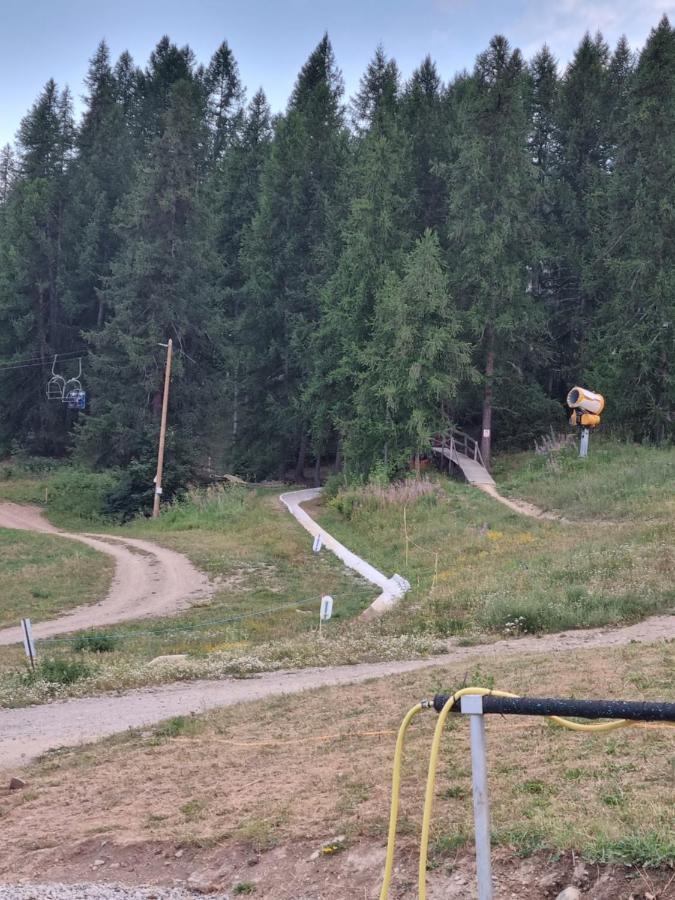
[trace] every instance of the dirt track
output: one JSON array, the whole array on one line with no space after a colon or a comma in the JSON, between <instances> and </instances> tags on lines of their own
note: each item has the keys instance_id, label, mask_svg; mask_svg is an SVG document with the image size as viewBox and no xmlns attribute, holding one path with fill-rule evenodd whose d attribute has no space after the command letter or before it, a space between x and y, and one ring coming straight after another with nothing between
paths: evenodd
<instances>
[{"instance_id":1,"label":"dirt track","mask_svg":"<svg viewBox=\"0 0 675 900\"><path fill-rule=\"evenodd\" d=\"M141 618L172 615L188 607L194 600L210 596L212 588L206 575L201 572L183 555L143 540L106 535L86 534L73 534L60 531L44 518L39 508L2 502L0 506L0 527L58 535L65 539L78 541L114 558L116 562L115 575L108 595L97 603L79 607L55 619L35 624L33 629L36 639ZM20 627L0 630L0 646L22 641Z\"/></svg>"},{"instance_id":2,"label":"dirt track","mask_svg":"<svg viewBox=\"0 0 675 900\"><path fill-rule=\"evenodd\" d=\"M515 656L530 653L554 654L575 649L587 649L625 645L634 641L647 643L675 639L675 615L654 616L638 624L616 629L602 628L499 641L494 644L462 647L450 642L449 653L429 659L304 669L269 673L248 680L232 679L179 683L131 691L126 693L63 701L28 708L0 709L0 768L24 765L50 748L91 741L131 728L144 727L173 716L254 701L277 695L295 693L326 685L349 684L429 667L439 667L480 657L487 660L499 656Z\"/></svg>"}]
</instances>

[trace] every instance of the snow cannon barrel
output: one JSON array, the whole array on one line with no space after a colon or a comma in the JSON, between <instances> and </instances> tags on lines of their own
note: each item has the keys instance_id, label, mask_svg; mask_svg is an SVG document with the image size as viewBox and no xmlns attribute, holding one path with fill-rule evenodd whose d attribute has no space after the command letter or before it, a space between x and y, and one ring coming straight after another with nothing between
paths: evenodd
<instances>
[{"instance_id":1,"label":"snow cannon barrel","mask_svg":"<svg viewBox=\"0 0 675 900\"><path fill-rule=\"evenodd\" d=\"M604 408L605 402L604 398L601 394L593 392L581 387L576 386L571 389L567 396L567 405L571 408L580 412L589 414L598 420L595 424L599 424L599 417ZM594 427L589 421L588 427Z\"/></svg>"}]
</instances>

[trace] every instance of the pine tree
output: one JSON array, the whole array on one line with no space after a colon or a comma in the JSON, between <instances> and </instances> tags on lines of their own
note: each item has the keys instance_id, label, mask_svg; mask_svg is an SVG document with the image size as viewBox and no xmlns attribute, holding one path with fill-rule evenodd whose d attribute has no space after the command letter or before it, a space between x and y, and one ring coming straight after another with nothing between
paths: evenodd
<instances>
[{"instance_id":1,"label":"pine tree","mask_svg":"<svg viewBox=\"0 0 675 900\"><path fill-rule=\"evenodd\" d=\"M148 485L153 464L159 420L165 351L160 345L171 336L176 350L172 381L169 467L194 459L194 436L205 430L209 423L206 386L212 354L207 328L212 315L214 263L210 249L201 192L206 166L206 131L204 121L203 92L192 76L175 81L166 98L158 136L151 142L147 161L140 167L134 187L115 212L115 231L120 245L103 296L110 315L102 331L88 335L92 344L91 413L77 433L77 455L96 466L127 465L135 460L147 463Z\"/></svg>"},{"instance_id":2,"label":"pine tree","mask_svg":"<svg viewBox=\"0 0 675 900\"><path fill-rule=\"evenodd\" d=\"M241 334L250 359L244 391L249 399L249 419L256 422L256 434L240 432L240 446L249 448L249 466L257 471L282 470L292 465L299 478L303 472L309 436L309 416L301 397L312 376L313 360L309 352L310 341L320 320L320 295L335 265L339 224L342 212L339 189L347 152L347 136L341 102L342 82L328 37L324 36L301 70L285 115L277 122L273 144L261 178L260 204L243 251L247 274L246 303Z\"/></svg>"},{"instance_id":3,"label":"pine tree","mask_svg":"<svg viewBox=\"0 0 675 900\"><path fill-rule=\"evenodd\" d=\"M433 433L447 429L459 383L470 375L470 353L468 345L459 339L460 317L450 297L437 236L428 229L405 257L402 277L391 271L377 295L372 338L363 351L363 364L354 400L354 416L347 426L345 438L345 454L350 466L361 471L369 471L379 460L396 469L414 454L419 461L420 452L428 447Z\"/></svg>"},{"instance_id":4,"label":"pine tree","mask_svg":"<svg viewBox=\"0 0 675 900\"><path fill-rule=\"evenodd\" d=\"M534 254L533 217L531 207L535 186L535 171L528 156L525 71L519 51L511 50L505 38L498 36L491 40L489 49L479 56L471 80L461 82L454 98L455 108L454 159L449 167L449 207L448 228L451 289L466 312L467 329L475 345L474 362L483 375L481 452L487 466L490 462L493 405L512 408L506 400L514 378L520 382L520 395L534 389L526 361L536 359L541 351L538 341L543 329L542 312L531 291L529 268ZM514 408L513 415L521 418L525 412Z\"/></svg>"},{"instance_id":5,"label":"pine tree","mask_svg":"<svg viewBox=\"0 0 675 900\"><path fill-rule=\"evenodd\" d=\"M400 269L404 253L410 244L408 191L410 184L409 146L400 123L400 81L397 67L379 47L363 78L354 108L360 110L360 140L354 151L352 164L347 171L351 199L348 216L342 230L342 249L334 272L322 295L322 320L313 342L313 356L319 363L305 395L306 406L312 410L312 441L315 453L319 454L334 445L339 456L339 440L353 414L354 395L363 363L363 352L370 339L376 296L390 271Z\"/></svg>"},{"instance_id":6,"label":"pine tree","mask_svg":"<svg viewBox=\"0 0 675 900\"><path fill-rule=\"evenodd\" d=\"M214 160L220 159L231 141L235 140L242 123L245 94L241 82L237 63L228 44L224 40L213 56L203 78L207 97L207 115L212 147L212 156Z\"/></svg>"},{"instance_id":7,"label":"pine tree","mask_svg":"<svg viewBox=\"0 0 675 900\"><path fill-rule=\"evenodd\" d=\"M631 82L624 139L619 147L611 191L611 214L604 242L603 267L598 277L603 279L608 297L596 320L588 354L587 375L607 396L608 419L621 422L637 438L648 436L661 441L672 435L675 415L675 217L675 33L665 16L646 42Z\"/></svg>"},{"instance_id":8,"label":"pine tree","mask_svg":"<svg viewBox=\"0 0 675 900\"><path fill-rule=\"evenodd\" d=\"M73 133L72 105L68 90L60 91L51 79L19 127L18 142L19 154L12 186L3 209L3 224L0 236L0 270L4 273L0 282L0 359L4 362L40 358L45 366L6 371L0 380L0 387L6 399L6 411L0 427L0 443L16 440L34 452L61 455L65 450L69 419L62 405L47 402L45 388L53 355L68 348L70 331L65 298L63 249L64 231L64 210L67 198L67 174L72 155Z\"/></svg>"},{"instance_id":9,"label":"pine tree","mask_svg":"<svg viewBox=\"0 0 675 900\"><path fill-rule=\"evenodd\" d=\"M223 393L222 415L229 423L224 441L221 433L221 447L224 444L232 454L239 448L237 443L243 420L246 419L247 396L243 393L243 373L247 368L256 369L257 344L252 340L248 345L246 336L244 316L246 274L242 264L242 248L259 204L260 178L269 154L272 136L270 109L262 89L252 99L246 111L243 121L232 136L226 153L220 160L208 186L209 203L212 212L213 239L221 274L218 276L217 300L211 332L226 386ZM243 421L244 432L251 433L256 423ZM239 460L236 455L231 460L236 468Z\"/></svg>"},{"instance_id":10,"label":"pine tree","mask_svg":"<svg viewBox=\"0 0 675 900\"><path fill-rule=\"evenodd\" d=\"M10 191L16 174L16 162L13 150L10 144L6 144L0 151L0 206L4 206L9 198Z\"/></svg>"},{"instance_id":11,"label":"pine tree","mask_svg":"<svg viewBox=\"0 0 675 900\"><path fill-rule=\"evenodd\" d=\"M72 199L65 224L68 235L69 287L71 296L72 316L77 332L102 327L105 315L102 287L118 248L118 241L112 225L113 211L132 185L135 162L134 123L130 115L131 107L127 84L119 82L111 67L107 45L101 41L91 62L86 81L88 93L85 99L86 107L76 140L77 158L72 168L70 179Z\"/></svg>"},{"instance_id":12,"label":"pine tree","mask_svg":"<svg viewBox=\"0 0 675 900\"><path fill-rule=\"evenodd\" d=\"M557 137L559 153L555 208L556 228L556 269L551 278L551 326L559 357L553 364L555 372L554 391L562 397L570 384L577 380L584 364L586 336L591 333L600 299L594 274L596 255L595 234L601 230L606 217L606 183L611 157L610 123L611 111L607 102L609 50L600 33L593 39L586 33L562 79L557 117L558 124Z\"/></svg>"},{"instance_id":13,"label":"pine tree","mask_svg":"<svg viewBox=\"0 0 675 900\"><path fill-rule=\"evenodd\" d=\"M408 137L411 166L411 183L409 187L409 214L411 231L418 236L427 228L440 229L447 217L446 200L442 170L447 161L446 113L442 95L442 83L434 62L427 56L419 68L413 73L403 93L401 105L401 117L404 129Z\"/></svg>"}]
</instances>

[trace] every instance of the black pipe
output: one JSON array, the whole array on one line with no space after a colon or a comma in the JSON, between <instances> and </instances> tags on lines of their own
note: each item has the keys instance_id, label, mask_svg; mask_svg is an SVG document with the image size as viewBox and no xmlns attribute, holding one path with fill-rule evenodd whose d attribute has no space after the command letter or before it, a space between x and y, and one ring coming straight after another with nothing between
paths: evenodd
<instances>
[{"instance_id":1,"label":"black pipe","mask_svg":"<svg viewBox=\"0 0 675 900\"><path fill-rule=\"evenodd\" d=\"M506 698L487 695L482 697L484 714L576 717L588 719L625 719L633 721L658 721L675 722L675 703L656 701L643 702L627 701L558 699L523 697L519 698ZM439 694L434 697L433 705L436 711L441 712L451 694ZM461 697L451 711L461 713Z\"/></svg>"}]
</instances>

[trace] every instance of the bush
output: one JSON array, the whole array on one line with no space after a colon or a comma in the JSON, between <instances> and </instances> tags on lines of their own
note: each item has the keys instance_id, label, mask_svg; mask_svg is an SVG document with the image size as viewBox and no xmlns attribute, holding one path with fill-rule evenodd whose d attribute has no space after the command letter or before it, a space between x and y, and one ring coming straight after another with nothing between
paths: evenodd
<instances>
[{"instance_id":1,"label":"bush","mask_svg":"<svg viewBox=\"0 0 675 900\"><path fill-rule=\"evenodd\" d=\"M116 483L115 473L95 473L76 468L64 468L50 479L48 501L50 513L60 518L79 519L89 522L100 522L105 518L106 497Z\"/></svg>"},{"instance_id":2,"label":"bush","mask_svg":"<svg viewBox=\"0 0 675 900\"><path fill-rule=\"evenodd\" d=\"M115 650L119 642L118 638L112 634L101 632L91 632L79 635L74 641L73 646L74 651L79 652L105 653Z\"/></svg>"},{"instance_id":3,"label":"bush","mask_svg":"<svg viewBox=\"0 0 675 900\"><path fill-rule=\"evenodd\" d=\"M37 668L36 675L43 680L50 683L66 685L71 684L90 675L91 671L89 667L81 661L62 658L48 658L41 661Z\"/></svg>"},{"instance_id":4,"label":"bush","mask_svg":"<svg viewBox=\"0 0 675 900\"><path fill-rule=\"evenodd\" d=\"M154 479L156 472L156 459L148 457L131 460L117 478L104 497L103 506L104 514L115 521L122 523L130 520L139 515L149 515L152 511L154 496ZM162 499L164 504L168 501L183 496L184 486L189 480L190 472L186 466L167 465L164 472L162 484L163 490Z\"/></svg>"}]
</instances>

